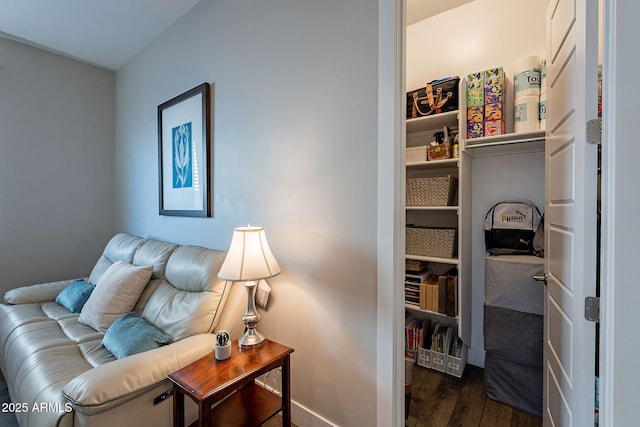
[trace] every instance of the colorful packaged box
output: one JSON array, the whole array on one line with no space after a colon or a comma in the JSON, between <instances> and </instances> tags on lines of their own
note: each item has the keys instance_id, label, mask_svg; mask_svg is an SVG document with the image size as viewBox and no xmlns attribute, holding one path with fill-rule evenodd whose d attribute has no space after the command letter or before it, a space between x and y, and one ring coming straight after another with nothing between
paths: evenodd
<instances>
[{"instance_id":1,"label":"colorful packaged box","mask_svg":"<svg viewBox=\"0 0 640 427\"><path fill-rule=\"evenodd\" d=\"M484 106L478 106L476 107L471 107L467 109L467 122L469 123L473 123L482 122L484 119Z\"/></svg>"},{"instance_id":2,"label":"colorful packaged box","mask_svg":"<svg viewBox=\"0 0 640 427\"><path fill-rule=\"evenodd\" d=\"M504 120L500 119L501 120L492 120L484 122L484 136L490 136L505 134L504 130L505 128L504 124Z\"/></svg>"},{"instance_id":3,"label":"colorful packaged box","mask_svg":"<svg viewBox=\"0 0 640 427\"><path fill-rule=\"evenodd\" d=\"M504 85L492 85L494 86L484 87L484 104L489 104L497 102L504 102Z\"/></svg>"},{"instance_id":4,"label":"colorful packaged box","mask_svg":"<svg viewBox=\"0 0 640 427\"><path fill-rule=\"evenodd\" d=\"M504 103L500 102L494 102L496 103L486 104L484 108L484 121L500 120L504 118Z\"/></svg>"},{"instance_id":5,"label":"colorful packaged box","mask_svg":"<svg viewBox=\"0 0 640 427\"><path fill-rule=\"evenodd\" d=\"M502 85L504 86L505 81L503 67L498 67L484 71L484 86Z\"/></svg>"},{"instance_id":6,"label":"colorful packaged box","mask_svg":"<svg viewBox=\"0 0 640 427\"><path fill-rule=\"evenodd\" d=\"M485 101L484 88L477 88L473 89L467 89L467 107L475 107L484 105Z\"/></svg>"},{"instance_id":7,"label":"colorful packaged box","mask_svg":"<svg viewBox=\"0 0 640 427\"><path fill-rule=\"evenodd\" d=\"M472 123L467 123L467 139L477 138L485 136L484 135L484 127L482 122L476 122Z\"/></svg>"},{"instance_id":8,"label":"colorful packaged box","mask_svg":"<svg viewBox=\"0 0 640 427\"><path fill-rule=\"evenodd\" d=\"M483 87L484 83L484 73L483 71L481 72L475 72L477 73L468 74L466 79L467 83L467 87L466 85L467 90L475 89Z\"/></svg>"}]
</instances>

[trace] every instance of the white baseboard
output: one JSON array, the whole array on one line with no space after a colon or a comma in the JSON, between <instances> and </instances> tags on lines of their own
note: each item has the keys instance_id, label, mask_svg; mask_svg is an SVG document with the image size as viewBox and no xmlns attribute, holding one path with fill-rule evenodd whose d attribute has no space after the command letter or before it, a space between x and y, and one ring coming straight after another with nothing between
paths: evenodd
<instances>
[{"instance_id":1,"label":"white baseboard","mask_svg":"<svg viewBox=\"0 0 640 427\"><path fill-rule=\"evenodd\" d=\"M301 427L338 427L338 425L333 423L301 404L292 399L291 404L291 414L293 423ZM261 377L255 381L259 385L277 395L281 396L280 389L275 389L271 386L266 385L263 380L264 377Z\"/></svg>"},{"instance_id":2,"label":"white baseboard","mask_svg":"<svg viewBox=\"0 0 640 427\"><path fill-rule=\"evenodd\" d=\"M468 363L472 365L484 368L484 364L485 354L484 350L480 350L472 348L468 348Z\"/></svg>"},{"instance_id":3,"label":"white baseboard","mask_svg":"<svg viewBox=\"0 0 640 427\"><path fill-rule=\"evenodd\" d=\"M292 422L298 426L311 427L338 427L338 425L333 423L302 405L292 400Z\"/></svg>"}]
</instances>

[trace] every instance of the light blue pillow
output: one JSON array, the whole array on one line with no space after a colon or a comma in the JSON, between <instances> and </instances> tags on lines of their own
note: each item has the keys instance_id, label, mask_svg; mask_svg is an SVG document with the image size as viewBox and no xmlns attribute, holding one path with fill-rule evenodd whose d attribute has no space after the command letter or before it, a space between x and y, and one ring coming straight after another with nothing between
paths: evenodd
<instances>
[{"instance_id":1,"label":"light blue pillow","mask_svg":"<svg viewBox=\"0 0 640 427\"><path fill-rule=\"evenodd\" d=\"M170 337L149 323L143 318L139 316L134 312L129 312L122 315L115 320L107 330L102 341L102 345L110 351L117 359L121 359L131 355L154 349L169 343Z\"/></svg>"},{"instance_id":2,"label":"light blue pillow","mask_svg":"<svg viewBox=\"0 0 640 427\"><path fill-rule=\"evenodd\" d=\"M81 279L78 279L67 286L56 298L55 302L73 313L80 313L84 305L96 286L88 283Z\"/></svg>"}]
</instances>

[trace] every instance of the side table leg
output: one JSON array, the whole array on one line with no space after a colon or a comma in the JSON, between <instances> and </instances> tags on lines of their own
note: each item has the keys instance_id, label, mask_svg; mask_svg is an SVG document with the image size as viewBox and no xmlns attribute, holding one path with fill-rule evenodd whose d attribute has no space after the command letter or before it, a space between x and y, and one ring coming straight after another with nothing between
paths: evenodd
<instances>
[{"instance_id":1,"label":"side table leg","mask_svg":"<svg viewBox=\"0 0 640 427\"><path fill-rule=\"evenodd\" d=\"M206 399L199 403L199 427L211 427L211 412L212 402L210 399Z\"/></svg>"},{"instance_id":2,"label":"side table leg","mask_svg":"<svg viewBox=\"0 0 640 427\"><path fill-rule=\"evenodd\" d=\"M282 415L282 423L283 427L291 427L291 406L290 383L290 357L288 354L283 361L282 372L282 402L283 406Z\"/></svg>"},{"instance_id":3,"label":"side table leg","mask_svg":"<svg viewBox=\"0 0 640 427\"><path fill-rule=\"evenodd\" d=\"M178 386L174 384L173 387L173 427L184 427L184 395Z\"/></svg>"}]
</instances>

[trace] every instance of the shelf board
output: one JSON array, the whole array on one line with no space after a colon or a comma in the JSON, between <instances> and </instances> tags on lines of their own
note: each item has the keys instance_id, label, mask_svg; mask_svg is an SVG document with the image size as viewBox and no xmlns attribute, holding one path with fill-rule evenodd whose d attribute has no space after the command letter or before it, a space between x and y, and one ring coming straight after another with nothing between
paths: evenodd
<instances>
[{"instance_id":1,"label":"shelf board","mask_svg":"<svg viewBox=\"0 0 640 427\"><path fill-rule=\"evenodd\" d=\"M406 210L411 211L442 211L446 212L451 211L455 211L457 212L459 208L458 206L406 206Z\"/></svg>"},{"instance_id":2,"label":"shelf board","mask_svg":"<svg viewBox=\"0 0 640 427\"><path fill-rule=\"evenodd\" d=\"M406 132L411 133L422 132L430 130L440 129L445 126L456 127L458 126L458 110L448 112L406 120Z\"/></svg>"},{"instance_id":3,"label":"shelf board","mask_svg":"<svg viewBox=\"0 0 640 427\"><path fill-rule=\"evenodd\" d=\"M212 409L211 414L211 419L216 420L216 425L228 427L240 427L250 425L258 425L269 419L282 410L282 401L280 397L268 391L262 387L254 383L249 383L248 385L235 392ZM198 421L191 425L198 425Z\"/></svg>"},{"instance_id":4,"label":"shelf board","mask_svg":"<svg viewBox=\"0 0 640 427\"><path fill-rule=\"evenodd\" d=\"M432 169L449 168L453 168L458 167L459 163L459 158L451 158L449 159L437 160L416 162L412 162L406 163L406 168L427 168Z\"/></svg>"},{"instance_id":5,"label":"shelf board","mask_svg":"<svg viewBox=\"0 0 640 427\"><path fill-rule=\"evenodd\" d=\"M405 257L406 259L419 260L438 263L457 265L460 261L456 258L449 258L433 257L416 255L406 254Z\"/></svg>"},{"instance_id":6,"label":"shelf board","mask_svg":"<svg viewBox=\"0 0 640 427\"><path fill-rule=\"evenodd\" d=\"M530 132L514 133L477 138L466 140L466 152L473 157L516 154L539 152L543 152L545 144L545 131L534 131Z\"/></svg>"},{"instance_id":7,"label":"shelf board","mask_svg":"<svg viewBox=\"0 0 640 427\"><path fill-rule=\"evenodd\" d=\"M414 304L405 303L405 309L417 312L424 313L444 319L450 320L452 322L457 322L458 318L458 317L449 316L445 314L428 310L424 310L419 308L420 307Z\"/></svg>"}]
</instances>

